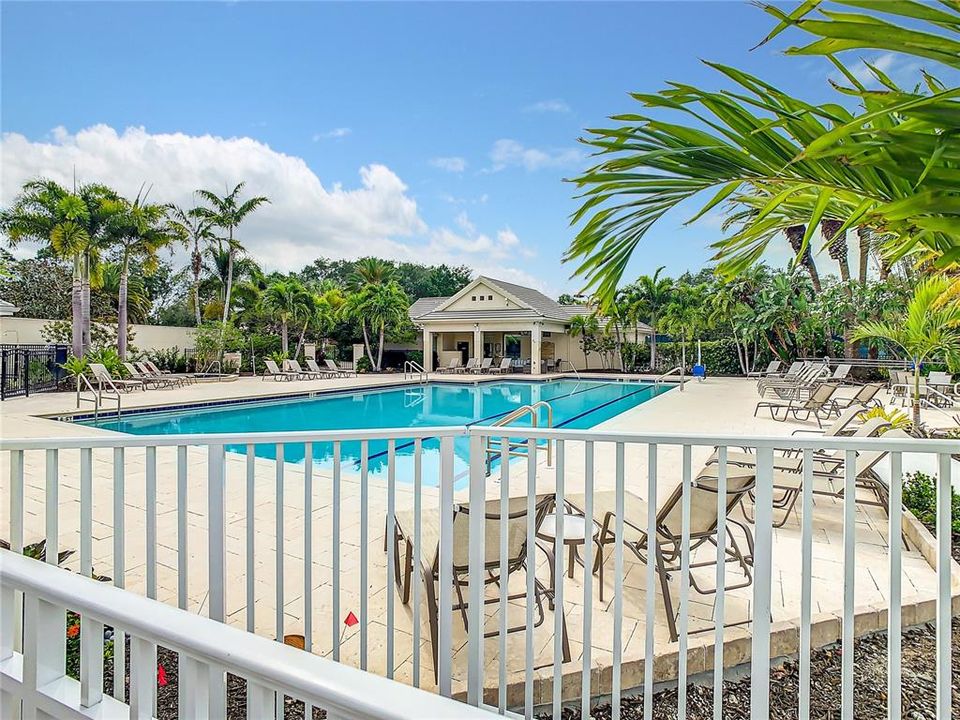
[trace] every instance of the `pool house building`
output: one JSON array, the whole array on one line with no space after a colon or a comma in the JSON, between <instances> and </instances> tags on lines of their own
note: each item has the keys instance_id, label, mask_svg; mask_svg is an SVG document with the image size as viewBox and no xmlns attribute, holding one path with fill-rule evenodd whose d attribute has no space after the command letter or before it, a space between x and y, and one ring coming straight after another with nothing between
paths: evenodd
<instances>
[{"instance_id":1,"label":"pool house building","mask_svg":"<svg viewBox=\"0 0 960 720\"><path fill-rule=\"evenodd\" d=\"M491 365L497 368L505 358L511 358L510 369L538 374L560 369L560 365L567 361L579 370L585 368L587 364L579 339L570 333L570 323L574 317L591 313L594 309L587 305L562 305L538 290L484 276L480 276L453 296L421 298L410 307L409 315L422 334L424 353L424 367L426 371L466 365L472 359L492 358ZM650 327L640 322L636 327L623 328L627 339L633 340L650 336Z\"/></svg>"}]
</instances>

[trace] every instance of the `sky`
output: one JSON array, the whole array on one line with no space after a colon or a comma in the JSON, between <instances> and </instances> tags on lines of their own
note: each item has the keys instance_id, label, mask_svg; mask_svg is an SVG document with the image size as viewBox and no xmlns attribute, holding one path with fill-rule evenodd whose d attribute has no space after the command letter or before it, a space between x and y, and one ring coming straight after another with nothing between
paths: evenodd
<instances>
[{"instance_id":1,"label":"sky","mask_svg":"<svg viewBox=\"0 0 960 720\"><path fill-rule=\"evenodd\" d=\"M131 196L146 184L153 200L190 206L196 187L223 191L244 180L247 194L266 195L272 201L243 224L237 236L265 270L296 271L318 256L345 258L373 255L417 262L467 264L478 273L531 285L552 294L578 291L582 284L561 256L575 233L568 219L577 206L574 187L563 180L590 166L586 148L577 142L587 127L606 127L608 115L639 110L629 91L653 92L676 80L718 90L725 85L700 59L732 64L813 102L831 97L827 61L783 56L788 40L750 51L773 26L772 18L745 2L520 3L54 2L5 2L0 5L2 32L0 55L0 204L9 205L23 180L40 175L64 182L104 182ZM627 280L664 266L671 276L702 267L710 258L709 244L721 237L720 217L713 212L692 226L683 226L693 210L668 214L643 240L626 273ZM897 55L876 53L866 55L900 81L916 75L918 68ZM771 257L786 261L786 244Z\"/></svg>"}]
</instances>

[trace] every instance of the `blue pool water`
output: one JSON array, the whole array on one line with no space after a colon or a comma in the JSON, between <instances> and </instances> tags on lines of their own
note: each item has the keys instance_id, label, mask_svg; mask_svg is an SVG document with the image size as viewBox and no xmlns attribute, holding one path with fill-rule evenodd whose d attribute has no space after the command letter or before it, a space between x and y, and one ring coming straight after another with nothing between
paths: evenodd
<instances>
[{"instance_id":1,"label":"blue pool water","mask_svg":"<svg viewBox=\"0 0 960 720\"><path fill-rule=\"evenodd\" d=\"M311 398L254 401L216 407L183 409L168 412L130 413L117 420L83 421L88 425L124 433L144 435L267 432L449 426L477 424L489 425L520 406L546 400L553 409L553 427L577 429L590 428L669 389L636 382L579 381L563 379L543 383L510 381L475 384L444 383L326 394ZM437 485L439 472L439 440L425 440L422 465L424 485ZM398 482L413 482L413 441L397 440L396 475ZM369 441L370 476L387 476L387 441ZM341 459L345 470L355 471L359 463L360 442L349 442L341 444ZM468 468L468 438L455 439L455 476L462 477ZM314 462L322 467L332 467L332 443L314 443ZM284 445L284 459L290 463L304 460L304 444ZM275 458L275 445L256 445L257 457ZM233 452L245 452L245 446L227 447ZM529 419L518 421L516 426L530 426ZM545 424L546 412L541 410L540 425Z\"/></svg>"}]
</instances>

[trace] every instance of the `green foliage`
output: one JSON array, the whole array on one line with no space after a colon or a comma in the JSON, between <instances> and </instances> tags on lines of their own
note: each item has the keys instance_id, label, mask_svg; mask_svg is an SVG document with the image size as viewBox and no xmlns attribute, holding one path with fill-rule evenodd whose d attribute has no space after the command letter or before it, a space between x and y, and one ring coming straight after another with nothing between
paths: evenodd
<instances>
[{"instance_id":1,"label":"green foliage","mask_svg":"<svg viewBox=\"0 0 960 720\"><path fill-rule=\"evenodd\" d=\"M187 363L185 355L178 347L163 349L156 349L140 353L139 360L148 360L155 364L160 370L178 373L184 373L187 369Z\"/></svg>"},{"instance_id":2,"label":"green foliage","mask_svg":"<svg viewBox=\"0 0 960 720\"><path fill-rule=\"evenodd\" d=\"M914 514L917 519L934 532L936 527L937 492L935 478L920 472L905 475L902 491L903 504ZM953 533L960 533L960 494L951 488L951 525Z\"/></svg>"},{"instance_id":3,"label":"green foliage","mask_svg":"<svg viewBox=\"0 0 960 720\"><path fill-rule=\"evenodd\" d=\"M114 347L103 347L89 351L83 358L89 363L98 363L104 365L113 377L122 378L128 375L126 368L122 365L122 361L118 352Z\"/></svg>"},{"instance_id":4,"label":"green foliage","mask_svg":"<svg viewBox=\"0 0 960 720\"><path fill-rule=\"evenodd\" d=\"M71 355L61 366L69 376L74 378L87 372L89 364L89 359L86 357L78 357Z\"/></svg>"},{"instance_id":5,"label":"green foliage","mask_svg":"<svg viewBox=\"0 0 960 720\"><path fill-rule=\"evenodd\" d=\"M357 360L355 368L357 373L367 373L372 371L373 366L368 357L362 356Z\"/></svg>"},{"instance_id":6,"label":"green foliage","mask_svg":"<svg viewBox=\"0 0 960 720\"><path fill-rule=\"evenodd\" d=\"M202 368L211 362L220 358L221 348L225 351L243 351L246 339L242 332L232 323L228 323L225 328L218 322L207 322L198 327L195 332L194 341L198 367Z\"/></svg>"},{"instance_id":7,"label":"green foliage","mask_svg":"<svg viewBox=\"0 0 960 720\"><path fill-rule=\"evenodd\" d=\"M857 415L859 419L862 423L874 418L882 418L888 421L893 429L898 429L909 430L913 425L909 416L901 410L896 408L877 407L873 407ZM883 430L880 434L887 431Z\"/></svg>"},{"instance_id":8,"label":"green foliage","mask_svg":"<svg viewBox=\"0 0 960 720\"><path fill-rule=\"evenodd\" d=\"M706 367L708 375L715 376L724 376L737 375L742 373L736 350L735 343L731 338L722 340L706 341L700 342L702 362ZM678 342L658 342L659 367L667 369L681 365L682 349L682 343ZM686 347L687 372L697 360L697 343L688 343Z\"/></svg>"},{"instance_id":9,"label":"green foliage","mask_svg":"<svg viewBox=\"0 0 960 720\"><path fill-rule=\"evenodd\" d=\"M99 322L92 322L91 327L91 350L98 350L110 347L117 347L117 325ZM41 337L47 342L53 344L71 344L71 320L54 320L45 324L40 331ZM131 326L128 326L128 337L132 343L136 335Z\"/></svg>"}]
</instances>

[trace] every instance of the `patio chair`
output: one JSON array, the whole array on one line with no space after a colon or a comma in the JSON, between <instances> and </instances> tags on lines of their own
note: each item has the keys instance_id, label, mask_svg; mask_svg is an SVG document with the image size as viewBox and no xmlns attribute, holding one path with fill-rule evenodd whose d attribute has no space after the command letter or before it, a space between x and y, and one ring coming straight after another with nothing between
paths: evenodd
<instances>
[{"instance_id":1,"label":"patio chair","mask_svg":"<svg viewBox=\"0 0 960 720\"><path fill-rule=\"evenodd\" d=\"M279 368L274 360L270 359L264 359L264 363L266 367L261 379L265 381L268 377L276 381L288 381L300 379L300 377L297 373L283 370Z\"/></svg>"},{"instance_id":2,"label":"patio chair","mask_svg":"<svg viewBox=\"0 0 960 720\"><path fill-rule=\"evenodd\" d=\"M746 377L751 377L762 378L771 376L777 374L782 364L780 360L774 360L770 362L765 370L759 371L748 372Z\"/></svg>"},{"instance_id":3,"label":"patio chair","mask_svg":"<svg viewBox=\"0 0 960 720\"><path fill-rule=\"evenodd\" d=\"M319 366L314 358L306 358L305 361L308 367L310 374L319 377L335 377L339 376L339 372L332 371L328 368Z\"/></svg>"},{"instance_id":4,"label":"patio chair","mask_svg":"<svg viewBox=\"0 0 960 720\"><path fill-rule=\"evenodd\" d=\"M159 369L153 361L147 360L137 364L142 366L155 376L159 376L178 379L183 384L193 384L197 382L195 375L188 373L172 373Z\"/></svg>"},{"instance_id":5,"label":"patio chair","mask_svg":"<svg viewBox=\"0 0 960 720\"><path fill-rule=\"evenodd\" d=\"M492 375L494 373L499 374L508 373L512 371L512 365L513 359L509 357L503 357L498 367L490 368L489 371Z\"/></svg>"},{"instance_id":6,"label":"patio chair","mask_svg":"<svg viewBox=\"0 0 960 720\"><path fill-rule=\"evenodd\" d=\"M811 393L807 400L801 402L791 398L788 402L766 401L758 402L755 407L754 418L762 407L769 409L772 419L779 421L786 421L789 415L793 415L796 420L800 420L800 413L804 413L803 420L808 420L812 414L817 421L818 427L822 427L822 417L828 418L835 414L840 414L832 397L839 387L832 383L822 383ZM779 410L783 410L783 417L778 416Z\"/></svg>"},{"instance_id":7,"label":"patio chair","mask_svg":"<svg viewBox=\"0 0 960 720\"><path fill-rule=\"evenodd\" d=\"M182 384L178 381L156 376L149 372L145 372L141 362L137 368L132 362L123 361L122 364L129 374L131 379L139 381L146 387L148 385L155 389L167 388Z\"/></svg>"},{"instance_id":8,"label":"patio chair","mask_svg":"<svg viewBox=\"0 0 960 720\"><path fill-rule=\"evenodd\" d=\"M461 361L459 356L450 359L450 361L446 367L438 368L437 372L442 374L443 373L455 373L459 371Z\"/></svg>"},{"instance_id":9,"label":"patio chair","mask_svg":"<svg viewBox=\"0 0 960 720\"><path fill-rule=\"evenodd\" d=\"M476 367L476 372L482 373L488 373L491 369L493 357L484 357L481 362L479 366Z\"/></svg>"},{"instance_id":10,"label":"patio chair","mask_svg":"<svg viewBox=\"0 0 960 720\"><path fill-rule=\"evenodd\" d=\"M864 411L863 407L856 405L849 405L844 409L836 420L826 429L808 429L806 428L794 430L791 434L794 436L802 434L816 434L825 437L833 437L846 436L855 433L856 426L859 422L860 416Z\"/></svg>"},{"instance_id":11,"label":"patio chair","mask_svg":"<svg viewBox=\"0 0 960 720\"><path fill-rule=\"evenodd\" d=\"M476 357L472 357L467 360L465 365L456 371L458 374L462 374L473 373L476 369L479 361Z\"/></svg>"},{"instance_id":12,"label":"patio chair","mask_svg":"<svg viewBox=\"0 0 960 720\"><path fill-rule=\"evenodd\" d=\"M503 521L508 522L508 576L518 571L535 572L535 568L527 568L527 536L528 498L524 496L509 499L506 517L501 514L501 500L486 501L484 510L485 552L483 574L484 585L500 584L500 528ZM437 598L437 587L440 578L439 555L440 519L436 513L424 512L421 517L421 573L426 593L435 679L437 675L439 608ZM468 605L463 592L469 583L469 504L461 504L454 507L453 530L453 579L456 596L452 609L461 613L465 629L469 623ZM413 539L416 517L412 512L396 512L394 537L395 555L395 579L403 604L409 603L413 569ZM536 628L544 623L545 616L543 605L545 599L553 610L553 590L534 576L534 600L537 610ZM535 506L535 532L539 529L554 501L554 494L537 496ZM562 623L562 649L564 662L569 662L571 657L564 616ZM526 631L527 625L508 626L507 633ZM508 601L526 598L526 591L508 595ZM500 603L497 597L484 599L484 605ZM485 638L498 636L498 630L484 633ZM401 543L404 547L401 564Z\"/></svg>"},{"instance_id":13,"label":"patio chair","mask_svg":"<svg viewBox=\"0 0 960 720\"><path fill-rule=\"evenodd\" d=\"M748 469L738 472L732 467L728 469L726 487L725 516L720 518L717 508L717 481L715 469L705 466L690 484L690 570L716 565L717 530L720 522L731 523L741 528L746 539L747 553L743 552L733 533L726 533L727 545L724 549L725 562L737 563L746 579L724 586L724 591L747 587L752 583L753 543L752 532L746 524L732 518L730 514L742 501L755 484L755 471ZM656 536L653 543L654 559L665 606L671 641L677 641L676 615L668 583L671 574L680 570L682 541L681 522L683 485L679 483L664 502L658 505L656 516ZM624 546L635 554L642 562L647 563L650 547L647 531L647 502L628 491L624 491ZM615 544L616 491L597 491L593 495L594 516L600 527L594 570L602 565L605 546ZM714 549L707 560L692 562L692 552L705 545L712 545ZM718 589L702 586L692 571L689 577L692 586L699 594L714 594ZM572 506L582 510L585 504L584 495L571 495L565 499ZM601 583L600 600L604 597Z\"/></svg>"},{"instance_id":14,"label":"patio chair","mask_svg":"<svg viewBox=\"0 0 960 720\"><path fill-rule=\"evenodd\" d=\"M954 394L956 391L956 386L950 373L941 371L931 371L927 377L927 381L930 386L942 393L947 394Z\"/></svg>"},{"instance_id":15,"label":"patio chair","mask_svg":"<svg viewBox=\"0 0 960 720\"><path fill-rule=\"evenodd\" d=\"M780 377L775 377L768 379L762 379L758 384L758 391L762 397L770 391L781 396L785 393L790 394L796 394L801 389L809 388L820 380L824 374L829 372L829 368L820 364L808 363L803 366L797 374Z\"/></svg>"},{"instance_id":16,"label":"patio chair","mask_svg":"<svg viewBox=\"0 0 960 720\"><path fill-rule=\"evenodd\" d=\"M837 365L832 374L825 380L828 382L842 383L851 382L849 378L852 368L852 364L842 363Z\"/></svg>"},{"instance_id":17,"label":"patio chair","mask_svg":"<svg viewBox=\"0 0 960 720\"><path fill-rule=\"evenodd\" d=\"M786 371L770 373L758 380L758 390L762 395L764 385L778 380L786 382L795 380L800 373L809 365L804 361L794 361Z\"/></svg>"},{"instance_id":18,"label":"patio chair","mask_svg":"<svg viewBox=\"0 0 960 720\"><path fill-rule=\"evenodd\" d=\"M288 369L299 376L299 379L318 379L324 377L329 377L329 373L316 372L311 369L306 371L302 369L302 368L297 360L286 360Z\"/></svg>"},{"instance_id":19,"label":"patio chair","mask_svg":"<svg viewBox=\"0 0 960 720\"><path fill-rule=\"evenodd\" d=\"M338 374L341 377L347 377L356 376L356 372L352 369L343 368L331 358L325 358L324 361L327 368L331 371Z\"/></svg>"},{"instance_id":20,"label":"patio chair","mask_svg":"<svg viewBox=\"0 0 960 720\"><path fill-rule=\"evenodd\" d=\"M873 407L882 407L882 405L876 397L885 384L880 382L866 384L860 387L855 395L849 398L837 398L833 401L838 409L858 408L861 411Z\"/></svg>"},{"instance_id":21,"label":"patio chair","mask_svg":"<svg viewBox=\"0 0 960 720\"><path fill-rule=\"evenodd\" d=\"M101 392L112 392L118 394L121 392L130 392L136 389L146 389L143 380L133 379L128 380L117 378L113 378L110 373L104 365L100 363L89 363L88 367L93 374L96 381Z\"/></svg>"}]
</instances>

